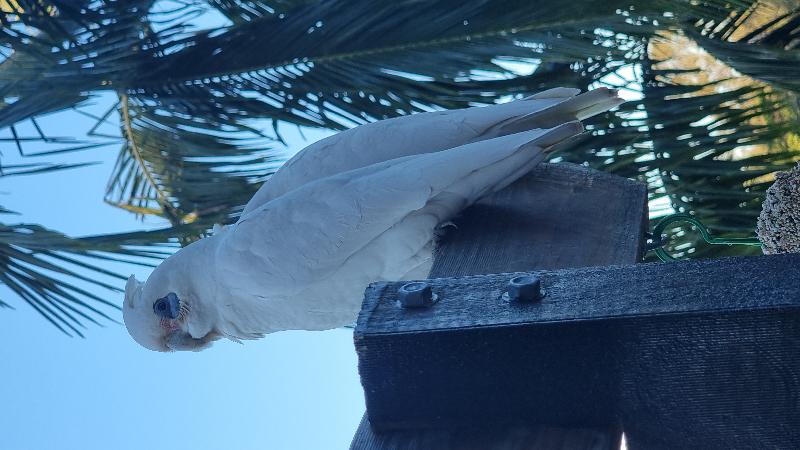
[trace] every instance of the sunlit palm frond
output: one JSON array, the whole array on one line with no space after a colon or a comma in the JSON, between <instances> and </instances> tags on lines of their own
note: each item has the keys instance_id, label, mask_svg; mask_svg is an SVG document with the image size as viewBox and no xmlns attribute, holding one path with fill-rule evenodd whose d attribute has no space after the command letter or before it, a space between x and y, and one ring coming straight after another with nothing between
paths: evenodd
<instances>
[{"instance_id":1,"label":"sunlit palm frond","mask_svg":"<svg viewBox=\"0 0 800 450\"><path fill-rule=\"evenodd\" d=\"M717 34L692 30L688 31L690 37L717 58L740 72L777 87L800 93L800 7L780 16L735 41L717 38Z\"/></svg>"},{"instance_id":2,"label":"sunlit palm frond","mask_svg":"<svg viewBox=\"0 0 800 450\"><path fill-rule=\"evenodd\" d=\"M233 122L226 124L178 114L164 114L165 109L169 110L169 104L152 102L146 103L122 95L119 108L126 144L121 148L106 196L108 202L138 214L154 214L166 216L174 225L203 221L195 226L199 232L215 221L225 222L232 211L246 203L257 188L256 180L277 168L277 162L271 153L271 140Z\"/></svg>"},{"instance_id":3,"label":"sunlit palm frond","mask_svg":"<svg viewBox=\"0 0 800 450\"><path fill-rule=\"evenodd\" d=\"M279 16L271 15L174 42L163 51L168 55L153 60L151 69L136 85L147 95L180 96L183 85L202 86L220 94L220 104L250 99L250 107L264 102L259 111L247 111L250 117L267 112L270 118L306 125L336 128L437 107L449 108L490 101L499 95L523 91L528 85L499 64L498 60L530 60L538 57L564 34L576 36L570 43L583 43L583 50L592 48L592 33L582 36L582 30L592 30L598 23L624 23L625 18L615 12L613 2L592 7L587 19L577 18L558 5L547 3L481 1L473 2L355 2L327 1L297 7ZM504 92L493 89L493 83L484 79L488 76L506 80Z\"/></svg>"},{"instance_id":4,"label":"sunlit palm frond","mask_svg":"<svg viewBox=\"0 0 800 450\"><path fill-rule=\"evenodd\" d=\"M631 61L641 73L635 81L642 84L641 99L629 101L608 117L595 120L596 126L592 139L572 149L563 158L647 181L651 200L665 200L657 203L667 208L661 214L672 211L692 213L707 223L719 236L752 236L761 201L775 171L788 169L800 156L800 148L786 141L800 126L795 96L753 79L732 73L709 80L708 57L699 50L693 52L705 66L658 68L668 61L651 58L652 46L666 42L681 49L680 54L687 54L686 40L668 42L683 35L698 37L692 22L671 29L679 34L659 34L648 39L650 51ZM670 230L668 248L678 255L713 256L759 252L754 247L705 247L697 235L680 228ZM726 19L740 27L744 23L737 18L749 15L750 9L738 14L729 14ZM720 25L713 40L734 34ZM699 40L704 49L710 37ZM715 21L700 22L704 27ZM767 40L770 34L761 34Z\"/></svg>"}]
</instances>

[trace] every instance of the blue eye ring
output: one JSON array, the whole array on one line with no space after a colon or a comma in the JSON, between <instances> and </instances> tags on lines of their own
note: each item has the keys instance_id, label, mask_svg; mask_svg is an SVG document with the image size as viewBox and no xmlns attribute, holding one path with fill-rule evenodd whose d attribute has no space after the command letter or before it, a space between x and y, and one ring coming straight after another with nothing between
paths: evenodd
<instances>
[{"instance_id":1,"label":"blue eye ring","mask_svg":"<svg viewBox=\"0 0 800 450\"><path fill-rule=\"evenodd\" d=\"M174 292L170 292L165 296L158 299L153 303L153 312L162 319L168 319L173 320L178 318L181 310L181 303L178 297Z\"/></svg>"}]
</instances>

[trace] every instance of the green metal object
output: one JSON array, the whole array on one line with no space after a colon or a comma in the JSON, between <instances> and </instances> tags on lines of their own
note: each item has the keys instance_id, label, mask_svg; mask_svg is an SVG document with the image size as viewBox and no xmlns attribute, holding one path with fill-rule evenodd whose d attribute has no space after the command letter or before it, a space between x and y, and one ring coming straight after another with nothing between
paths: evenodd
<instances>
[{"instance_id":1,"label":"green metal object","mask_svg":"<svg viewBox=\"0 0 800 450\"><path fill-rule=\"evenodd\" d=\"M661 261L667 262L679 260L668 253L663 247L666 243L663 232L669 226L675 223L682 222L686 222L695 226L700 233L705 242L712 245L736 245L759 246L763 245L757 237L732 238L721 238L713 237L703 223L696 218L688 214L679 213L667 216L660 220L653 229L651 241L648 245L648 250L654 251Z\"/></svg>"}]
</instances>

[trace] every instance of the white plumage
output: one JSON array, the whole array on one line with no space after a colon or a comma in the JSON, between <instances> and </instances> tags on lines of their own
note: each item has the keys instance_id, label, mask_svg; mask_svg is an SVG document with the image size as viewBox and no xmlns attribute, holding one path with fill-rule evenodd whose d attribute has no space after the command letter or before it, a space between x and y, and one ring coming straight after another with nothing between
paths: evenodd
<instances>
[{"instance_id":1,"label":"white plumage","mask_svg":"<svg viewBox=\"0 0 800 450\"><path fill-rule=\"evenodd\" d=\"M253 339L275 331L290 329L328 329L353 323L358 311L365 286L372 281L424 278L430 268L436 228L479 198L504 187L529 171L558 145L583 132L579 120L611 108L621 102L612 90L600 89L576 96L578 90L558 88L515 102L494 106L419 114L369 124L331 136L301 151L263 185L246 207L238 222L177 252L161 264L143 284L130 277L122 313L129 332L139 344L153 350L201 350L216 338Z\"/></svg>"}]
</instances>

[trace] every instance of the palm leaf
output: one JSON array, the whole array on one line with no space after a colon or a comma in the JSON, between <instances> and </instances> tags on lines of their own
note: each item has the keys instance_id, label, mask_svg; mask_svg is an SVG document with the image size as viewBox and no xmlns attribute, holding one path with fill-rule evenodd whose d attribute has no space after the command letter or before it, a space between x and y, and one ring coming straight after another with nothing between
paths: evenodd
<instances>
[{"instance_id":1,"label":"palm leaf","mask_svg":"<svg viewBox=\"0 0 800 450\"><path fill-rule=\"evenodd\" d=\"M675 83L680 76L702 74L700 69L657 69L664 61L651 59L647 53L640 53L630 60L641 69L642 98L625 104L615 113L597 123L593 138L561 157L631 177L636 177L648 182L651 200L666 199L673 211L693 213L708 224L716 234L727 237L752 236L763 196L775 171L789 169L800 156L800 148L786 144L786 137L798 128L798 112L794 96L745 77L708 82L700 85ZM699 235L678 227L669 231L669 249L678 255L715 256L759 252L754 247L707 247L702 245ZM674 27L686 35L697 37L692 27L684 29ZM720 25L716 35L720 37L732 35ZM733 13L727 17L730 23L742 24ZM702 27L714 21L700 21ZM663 39L663 34L647 40ZM698 43L707 44L705 37ZM739 88L727 87L733 83Z\"/></svg>"},{"instance_id":2,"label":"palm leaf","mask_svg":"<svg viewBox=\"0 0 800 450\"><path fill-rule=\"evenodd\" d=\"M275 159L270 153L269 141L243 126L230 125L175 115L162 114L163 103L156 106L123 96L120 103L120 111L126 143L120 151L106 198L109 203L140 214L156 214L165 216L175 225L203 219L202 223L208 225L215 221L226 222L231 211L247 202L256 190L256 180L278 167Z\"/></svg>"},{"instance_id":3,"label":"palm leaf","mask_svg":"<svg viewBox=\"0 0 800 450\"><path fill-rule=\"evenodd\" d=\"M740 33L742 21L732 21L727 27L712 27L707 24L700 30L686 30L687 34L707 51L711 53L717 58L737 70L756 79L766 82L775 87L800 92L800 30L800 7L786 13L778 15L763 25L749 31L742 37L732 41L732 36Z\"/></svg>"},{"instance_id":4,"label":"palm leaf","mask_svg":"<svg viewBox=\"0 0 800 450\"><path fill-rule=\"evenodd\" d=\"M312 3L313 0L270 0L266 1L260 0L207 0L209 4L233 23L248 22L253 21L268 16L280 14L304 4Z\"/></svg>"},{"instance_id":5,"label":"palm leaf","mask_svg":"<svg viewBox=\"0 0 800 450\"><path fill-rule=\"evenodd\" d=\"M251 117L266 117L311 126L320 126L337 129L381 118L439 107L448 108L489 101L499 95L529 90L525 77L512 77L508 70L497 64L497 58L528 60L538 55L524 41L538 41L542 50L558 39L551 29L579 36L581 31L598 21L624 23L624 17L615 14L613 4L593 8L602 12L589 21L576 20L557 5L489 1L467 2L399 2L391 3L326 1L295 8L280 16L271 15L172 42L179 52L164 48L165 57L154 59L146 76L136 84L147 96L182 97L187 86L200 86L220 94L218 102ZM498 83L476 80L475 70L511 80L503 84L505 93L492 88ZM592 48L590 35L582 38L584 49Z\"/></svg>"},{"instance_id":6,"label":"palm leaf","mask_svg":"<svg viewBox=\"0 0 800 450\"><path fill-rule=\"evenodd\" d=\"M100 325L100 320L116 321L112 315L118 308L118 302L95 293L99 287L116 297L121 291L113 280L124 280L125 277L103 268L94 262L125 262L139 264L148 264L169 255L176 246L177 238L187 233L186 227L172 228L147 232L126 233L74 239L35 224L0 224L0 281L47 320L67 335L83 336L84 321ZM0 298L0 307L11 307L6 300Z\"/></svg>"}]
</instances>

